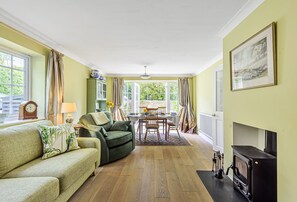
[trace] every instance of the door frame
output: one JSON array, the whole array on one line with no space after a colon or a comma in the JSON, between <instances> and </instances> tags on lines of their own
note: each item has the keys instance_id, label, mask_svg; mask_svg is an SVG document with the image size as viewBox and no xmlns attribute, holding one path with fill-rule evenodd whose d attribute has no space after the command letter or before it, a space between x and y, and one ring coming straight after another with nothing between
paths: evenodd
<instances>
[{"instance_id":1,"label":"door frame","mask_svg":"<svg viewBox=\"0 0 297 202\"><path fill-rule=\"evenodd\" d=\"M216 80L216 75L218 71L223 71L223 65L219 65L218 67L214 68L213 73L213 109L214 111L212 115L212 127L213 145L213 150L222 152L224 151L223 144L224 146L224 134L223 134L224 130L223 129L223 124L222 127L223 132L222 130L223 138L222 136L223 145L221 146L220 147L217 143L218 141L218 137L216 132L217 130L217 120L220 119L223 123L223 112L220 112L215 109L217 109L216 100L217 102L216 93L217 89Z\"/></svg>"}]
</instances>

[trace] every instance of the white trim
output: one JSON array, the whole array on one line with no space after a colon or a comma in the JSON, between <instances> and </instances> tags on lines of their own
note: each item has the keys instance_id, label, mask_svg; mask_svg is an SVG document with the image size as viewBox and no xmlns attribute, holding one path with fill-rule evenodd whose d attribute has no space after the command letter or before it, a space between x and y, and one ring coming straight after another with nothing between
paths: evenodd
<instances>
[{"instance_id":1,"label":"white trim","mask_svg":"<svg viewBox=\"0 0 297 202\"><path fill-rule=\"evenodd\" d=\"M213 58L201 68L198 68L200 69L196 72L195 76L199 75L199 74L209 68L217 62L222 59L223 59L223 56L222 51L220 54Z\"/></svg>"},{"instance_id":2,"label":"white trim","mask_svg":"<svg viewBox=\"0 0 297 202\"><path fill-rule=\"evenodd\" d=\"M45 118L41 118L37 119L32 119L22 120L18 120L2 123L0 125L0 129L13 126L24 124L29 123L35 122L43 120L45 120Z\"/></svg>"},{"instance_id":3,"label":"white trim","mask_svg":"<svg viewBox=\"0 0 297 202\"><path fill-rule=\"evenodd\" d=\"M228 34L238 25L257 8L266 0L249 0L249 1L245 3L237 13L226 23L218 33L217 35L221 38L223 38Z\"/></svg>"},{"instance_id":4,"label":"white trim","mask_svg":"<svg viewBox=\"0 0 297 202\"><path fill-rule=\"evenodd\" d=\"M64 54L86 66L88 66L93 63L86 61L69 50L65 49L62 45L58 43L46 35L40 32L34 28L30 26L21 20L16 18L12 15L10 14L6 11L0 8L0 22L2 22L7 25L28 36L43 44L49 48L51 49L51 48L56 50ZM92 68L96 68L95 65L92 65Z\"/></svg>"},{"instance_id":5,"label":"white trim","mask_svg":"<svg viewBox=\"0 0 297 202\"><path fill-rule=\"evenodd\" d=\"M192 77L196 75L190 74L157 74L153 75L149 75L152 77L146 81L151 81L155 79L153 78L157 78L166 77L171 78L188 77ZM138 80L144 80L140 78L140 75L132 74L106 74L106 76L111 77L131 77L136 78L136 77L140 79Z\"/></svg>"},{"instance_id":6,"label":"white trim","mask_svg":"<svg viewBox=\"0 0 297 202\"><path fill-rule=\"evenodd\" d=\"M223 38L228 34L238 25L249 15L261 5L265 0L248 0L233 17L225 24L217 34L220 38ZM209 68L214 64L223 58L223 56L222 51L221 53L213 58L207 63L198 70L195 75L197 76L199 74Z\"/></svg>"},{"instance_id":7,"label":"white trim","mask_svg":"<svg viewBox=\"0 0 297 202\"><path fill-rule=\"evenodd\" d=\"M213 145L213 140L207 135L201 131L199 129L198 133L201 137L209 143Z\"/></svg>"}]
</instances>

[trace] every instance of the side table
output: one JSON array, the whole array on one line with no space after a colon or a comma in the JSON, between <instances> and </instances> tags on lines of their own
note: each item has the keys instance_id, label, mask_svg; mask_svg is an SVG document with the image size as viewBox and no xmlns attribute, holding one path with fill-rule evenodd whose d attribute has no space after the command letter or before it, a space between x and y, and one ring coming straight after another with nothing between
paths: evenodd
<instances>
[{"instance_id":1,"label":"side table","mask_svg":"<svg viewBox=\"0 0 297 202\"><path fill-rule=\"evenodd\" d=\"M73 128L74 126L76 136L79 137L79 132L80 128L85 128L85 126L81 124L73 124Z\"/></svg>"}]
</instances>

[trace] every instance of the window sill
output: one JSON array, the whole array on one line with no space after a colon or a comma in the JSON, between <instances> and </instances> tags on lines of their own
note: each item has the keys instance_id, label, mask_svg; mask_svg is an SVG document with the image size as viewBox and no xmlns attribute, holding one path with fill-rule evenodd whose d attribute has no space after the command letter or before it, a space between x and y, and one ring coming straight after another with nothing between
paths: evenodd
<instances>
[{"instance_id":1,"label":"window sill","mask_svg":"<svg viewBox=\"0 0 297 202\"><path fill-rule=\"evenodd\" d=\"M40 118L38 119L33 119L23 120L19 120L11 121L3 123L0 124L0 130L1 128L5 128L7 127L19 125L27 123L35 122L46 119L44 118Z\"/></svg>"}]
</instances>

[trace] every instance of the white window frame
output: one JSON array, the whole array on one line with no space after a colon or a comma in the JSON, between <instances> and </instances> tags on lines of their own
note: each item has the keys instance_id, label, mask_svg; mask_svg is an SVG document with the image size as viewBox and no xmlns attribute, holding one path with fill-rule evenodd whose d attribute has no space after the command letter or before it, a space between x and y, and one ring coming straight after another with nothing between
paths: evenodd
<instances>
[{"instance_id":1,"label":"white window frame","mask_svg":"<svg viewBox=\"0 0 297 202\"><path fill-rule=\"evenodd\" d=\"M179 82L176 80L151 80L147 81L137 80L126 80L123 82L132 83L132 100L131 98L132 105L131 109L133 113L139 113L139 107L137 111L136 107L137 107L135 103L138 102L135 99L135 84L142 82L163 82L165 85L165 97L166 109L166 113L170 113L171 112L171 108L170 91L170 87L169 83L174 82ZM140 98L140 93L139 95L139 100Z\"/></svg>"},{"instance_id":2,"label":"white window frame","mask_svg":"<svg viewBox=\"0 0 297 202\"><path fill-rule=\"evenodd\" d=\"M15 57L17 57L25 60L24 75L24 100L30 100L31 98L31 57L28 55L15 50L12 50L2 46L0 46L0 52L2 52L4 53L12 56L11 59L11 67L4 66L0 65L2 69L3 67L6 68L14 70L22 71L14 68L13 67L13 56ZM8 121L16 120L18 116L18 114L9 114L7 116ZM10 95L10 103L12 103L12 90L11 90ZM12 89L13 86L18 86L11 83L10 84L9 83L10 87ZM13 81L13 75L11 71L11 81ZM12 106L10 106L10 113L12 112Z\"/></svg>"}]
</instances>

